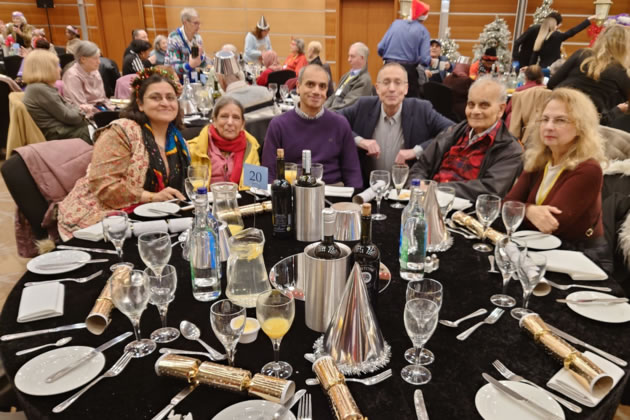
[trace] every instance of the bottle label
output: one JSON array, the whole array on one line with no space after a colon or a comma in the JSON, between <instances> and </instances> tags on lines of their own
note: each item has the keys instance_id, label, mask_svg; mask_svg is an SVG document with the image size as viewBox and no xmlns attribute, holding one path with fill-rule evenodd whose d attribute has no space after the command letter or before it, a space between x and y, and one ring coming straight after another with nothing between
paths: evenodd
<instances>
[{"instance_id":1,"label":"bottle label","mask_svg":"<svg viewBox=\"0 0 630 420\"><path fill-rule=\"evenodd\" d=\"M277 213L273 213L273 232L283 233L286 232L290 232L292 223L291 217L290 213L289 215Z\"/></svg>"},{"instance_id":2,"label":"bottle label","mask_svg":"<svg viewBox=\"0 0 630 420\"><path fill-rule=\"evenodd\" d=\"M362 271L361 275L363 281L366 285L370 283L372 279L372 275L370 272L366 271ZM362 270L363 270L368 267L361 267Z\"/></svg>"}]
</instances>

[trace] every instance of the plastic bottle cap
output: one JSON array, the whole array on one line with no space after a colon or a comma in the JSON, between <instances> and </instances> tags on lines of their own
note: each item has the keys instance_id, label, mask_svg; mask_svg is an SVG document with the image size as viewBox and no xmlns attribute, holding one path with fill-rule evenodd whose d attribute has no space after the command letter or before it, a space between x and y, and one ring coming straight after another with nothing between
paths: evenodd
<instances>
[{"instance_id":1,"label":"plastic bottle cap","mask_svg":"<svg viewBox=\"0 0 630 420\"><path fill-rule=\"evenodd\" d=\"M411 185L414 186L419 186L420 184L420 180L416 178L415 178L411 180Z\"/></svg>"},{"instance_id":2,"label":"plastic bottle cap","mask_svg":"<svg viewBox=\"0 0 630 420\"><path fill-rule=\"evenodd\" d=\"M207 194L207 188L205 187L198 187L197 192L199 194Z\"/></svg>"}]
</instances>

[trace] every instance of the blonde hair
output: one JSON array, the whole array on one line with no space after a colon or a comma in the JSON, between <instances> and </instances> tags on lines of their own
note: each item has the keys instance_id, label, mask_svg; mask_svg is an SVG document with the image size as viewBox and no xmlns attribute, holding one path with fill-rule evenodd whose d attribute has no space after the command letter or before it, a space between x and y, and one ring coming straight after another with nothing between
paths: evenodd
<instances>
[{"instance_id":1,"label":"blonde hair","mask_svg":"<svg viewBox=\"0 0 630 420\"><path fill-rule=\"evenodd\" d=\"M544 42L548 37L552 33L556 30L557 26L557 20L553 17L546 17L541 25L533 47L533 52L539 52Z\"/></svg>"},{"instance_id":2,"label":"blonde hair","mask_svg":"<svg viewBox=\"0 0 630 420\"><path fill-rule=\"evenodd\" d=\"M58 78L59 59L57 55L47 50L39 49L35 49L28 54L24 60L23 74L22 79L26 84L39 83L53 84Z\"/></svg>"},{"instance_id":3,"label":"blonde hair","mask_svg":"<svg viewBox=\"0 0 630 420\"><path fill-rule=\"evenodd\" d=\"M602 164L606 162L603 147L603 141L598 131L599 123L599 116L595 106L588 96L578 90L567 88L555 88L546 100L542 112L553 99L564 104L567 110L568 117L574 125L576 130L576 137L567 153L563 156L562 163L565 168L572 170L579 164L589 159L594 159ZM524 155L524 167L526 171L533 172L543 169L552 157L551 149L542 142L540 126L538 122L536 129L532 135Z\"/></svg>"},{"instance_id":4,"label":"blonde hair","mask_svg":"<svg viewBox=\"0 0 630 420\"><path fill-rule=\"evenodd\" d=\"M630 27L626 27L621 25L614 25L607 28L597 39L593 47L589 49L592 54L583 61L579 69L586 74L590 79L598 80L602 72L610 65L617 63L624 67L630 78L630 71L628 67L630 61L630 57L628 47L630 43Z\"/></svg>"}]
</instances>

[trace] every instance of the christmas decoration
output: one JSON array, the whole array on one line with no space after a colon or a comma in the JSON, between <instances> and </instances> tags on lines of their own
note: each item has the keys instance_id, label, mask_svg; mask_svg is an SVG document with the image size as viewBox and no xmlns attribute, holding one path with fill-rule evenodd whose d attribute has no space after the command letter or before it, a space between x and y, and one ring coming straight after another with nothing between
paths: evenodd
<instances>
[{"instance_id":1,"label":"christmas decoration","mask_svg":"<svg viewBox=\"0 0 630 420\"><path fill-rule=\"evenodd\" d=\"M546 17L551 13L557 11L551 8L553 0L543 0L542 5L537 8L534 13L533 17L534 21L533 24L541 24Z\"/></svg>"},{"instance_id":2,"label":"christmas decoration","mask_svg":"<svg viewBox=\"0 0 630 420\"><path fill-rule=\"evenodd\" d=\"M450 31L450 27L447 27L444 38L439 39L442 46L442 55L446 56L450 62L454 63L460 55L458 51L459 45L451 38Z\"/></svg>"},{"instance_id":3,"label":"christmas decoration","mask_svg":"<svg viewBox=\"0 0 630 420\"><path fill-rule=\"evenodd\" d=\"M505 68L509 68L511 64L511 53L508 44L511 37L511 33L505 20L497 16L492 23L485 25L484 29L479 37L479 43L473 48L474 60L480 59L484 54L487 49L492 47L496 48L496 54L498 58L498 62Z\"/></svg>"}]
</instances>

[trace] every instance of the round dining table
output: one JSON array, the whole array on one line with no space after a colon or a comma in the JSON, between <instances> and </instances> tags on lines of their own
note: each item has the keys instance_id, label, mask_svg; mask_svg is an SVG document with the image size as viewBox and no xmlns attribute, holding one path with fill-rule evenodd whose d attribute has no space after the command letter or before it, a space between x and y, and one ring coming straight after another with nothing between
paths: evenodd
<instances>
[{"instance_id":1,"label":"round dining table","mask_svg":"<svg viewBox=\"0 0 630 420\"><path fill-rule=\"evenodd\" d=\"M370 386L349 382L348 386L362 414L372 420L389 419L415 419L414 390L423 390L429 418L440 420L481 418L475 403L476 393L487 383L482 377L483 372L502 379L491 363L498 359L513 371L542 386L563 366L545 352L507 311L495 324L482 326L465 341L456 340L456 336L484 317L463 322L457 329L439 324L426 346L435 354L435 362L428 366L432 376L431 382L421 386L409 385L400 376L400 371L407 363L402 355L411 345L402 320L407 282L399 277L398 246L401 211L392 208L387 200L381 206L387 220L373 222L373 242L379 247L382 261L391 271L392 282L379 296L375 311L382 334L391 348L391 359L386 368L393 369L393 375L381 383ZM102 380L61 414L54 414L51 409L77 391L47 396L31 396L16 390L19 405L30 419L151 419L187 384L182 380L166 376L157 376L154 367L161 354L157 351L145 357L132 360L120 375ZM86 265L66 275L48 276L27 272L13 288L0 315L0 335L36 330L83 322L107 281L110 266L116 259L115 255L93 253L91 258L109 258L111 262ZM456 234L452 248L438 254L440 268L426 276L440 281L445 289L439 319L454 320L480 308L493 309L489 296L501 292L501 274L489 273L488 254L473 251L473 241ZM625 360L630 360L630 327L628 323L612 324L585 318L556 300L573 292L554 289L547 296L531 298L529 307L552 325ZM292 365L296 389L307 389L313 399L313 419L335 419L330 403L321 387L305 385L305 379L314 377L311 363L304 358L305 353L312 353L314 341L323 335L305 326L304 302L296 300L295 317L291 328L282 341L279 357ZM47 350L19 357L15 353L19 350L55 341L64 336L74 337L70 345L97 346L131 329L130 320L114 309L109 325L102 335L94 335L84 329L41 335L0 343L0 357L12 384L17 371L31 358ZM85 284L65 282L65 303L63 316L25 323L17 323L18 309L25 282L72 276L80 277L89 275L102 268L105 274ZM191 321L201 329L201 338L217 350L224 350L210 327L210 302L197 302L192 295L189 263L182 258L180 246L175 246L170 262L177 268L178 282L175 300L169 306L168 325L177 327L182 320ZM227 407L253 397L200 385L174 409L176 413L192 413L194 420L210 419ZM246 226L261 228L266 237L263 257L268 271L283 258L302 252L307 243L291 239L281 240L273 237L270 213L244 218ZM249 344L238 344L234 365L256 373L273 358L272 343L261 330L256 340ZM626 366L622 379L595 408L583 407L580 415L564 409L566 419L612 420L628 379ZM161 325L156 307L150 304L141 317L141 333L144 338ZM124 259L141 269L145 268L138 254L136 237L125 240ZM198 351L205 351L199 343L180 337L175 342L157 346ZM126 342L103 351L106 360L103 372L121 356ZM614 295L623 296L623 290L612 278L583 284L612 287ZM112 244L73 239L67 244L95 248L113 248ZM522 290L519 282L511 281L507 291L521 303ZM573 283L567 274L548 272L547 278L563 284ZM252 203L252 198L244 193L240 204ZM221 298L225 297L226 279L224 278ZM255 316L255 309L248 309L248 316ZM335 202L349 199L330 198Z\"/></svg>"}]
</instances>

